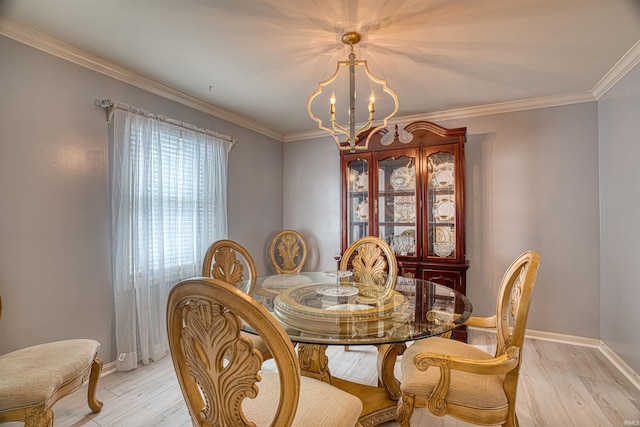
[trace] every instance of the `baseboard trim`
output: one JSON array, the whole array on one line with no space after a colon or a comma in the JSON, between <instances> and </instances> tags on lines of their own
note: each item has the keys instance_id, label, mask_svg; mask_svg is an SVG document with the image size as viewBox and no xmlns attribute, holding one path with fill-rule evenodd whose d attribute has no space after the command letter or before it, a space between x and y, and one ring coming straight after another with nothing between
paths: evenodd
<instances>
[{"instance_id":1,"label":"baseboard trim","mask_svg":"<svg viewBox=\"0 0 640 427\"><path fill-rule=\"evenodd\" d=\"M639 391L640 389L640 377L638 373L634 371L631 367L600 339L589 338L550 332L527 329L525 335L527 338L543 340L575 345L597 348ZM488 330L483 328L473 327L468 327L470 329L487 332L491 332L495 333L495 330Z\"/></svg>"},{"instance_id":2,"label":"baseboard trim","mask_svg":"<svg viewBox=\"0 0 640 427\"><path fill-rule=\"evenodd\" d=\"M624 375L635 385L638 390L640 390L640 375L636 372L621 358L609 347L603 342L602 342L599 349L618 369Z\"/></svg>"},{"instance_id":3,"label":"baseboard trim","mask_svg":"<svg viewBox=\"0 0 640 427\"><path fill-rule=\"evenodd\" d=\"M601 339L590 338L550 332L527 329L525 335L527 338L536 339L584 346L598 348L602 343Z\"/></svg>"},{"instance_id":4,"label":"baseboard trim","mask_svg":"<svg viewBox=\"0 0 640 427\"><path fill-rule=\"evenodd\" d=\"M110 362L103 365L102 373L101 376L104 376L112 373L116 371L116 367L117 361L112 361L114 362Z\"/></svg>"}]
</instances>

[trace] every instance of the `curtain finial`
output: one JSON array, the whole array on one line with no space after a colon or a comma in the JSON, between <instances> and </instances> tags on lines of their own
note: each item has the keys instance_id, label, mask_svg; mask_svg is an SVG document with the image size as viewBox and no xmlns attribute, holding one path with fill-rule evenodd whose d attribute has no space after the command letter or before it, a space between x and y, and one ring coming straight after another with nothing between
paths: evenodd
<instances>
[{"instance_id":1,"label":"curtain finial","mask_svg":"<svg viewBox=\"0 0 640 427\"><path fill-rule=\"evenodd\" d=\"M109 124L112 120L113 115L116 107L116 105L112 100L108 99L104 99L100 100L96 100L95 105L101 108L105 108L106 110L107 117L107 121Z\"/></svg>"}]
</instances>

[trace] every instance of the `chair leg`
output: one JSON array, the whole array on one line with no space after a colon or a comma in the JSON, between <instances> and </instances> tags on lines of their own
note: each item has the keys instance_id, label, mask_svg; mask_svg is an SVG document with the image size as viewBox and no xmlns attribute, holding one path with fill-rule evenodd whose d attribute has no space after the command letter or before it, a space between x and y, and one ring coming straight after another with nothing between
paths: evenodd
<instances>
[{"instance_id":1,"label":"chair leg","mask_svg":"<svg viewBox=\"0 0 640 427\"><path fill-rule=\"evenodd\" d=\"M93 412L100 412L103 406L103 402L97 400L96 396L96 392L98 381L100 377L103 365L102 360L96 356L92 363L89 380L88 389L88 405Z\"/></svg>"},{"instance_id":2,"label":"chair leg","mask_svg":"<svg viewBox=\"0 0 640 427\"><path fill-rule=\"evenodd\" d=\"M508 414L506 422L501 426L505 427L519 427L519 422L517 416L514 411L512 415Z\"/></svg>"},{"instance_id":3,"label":"chair leg","mask_svg":"<svg viewBox=\"0 0 640 427\"><path fill-rule=\"evenodd\" d=\"M400 424L401 427L410 427L410 420L413 413L414 403L414 396L405 394L403 393L398 401L397 413L397 417L396 421Z\"/></svg>"},{"instance_id":4,"label":"chair leg","mask_svg":"<svg viewBox=\"0 0 640 427\"><path fill-rule=\"evenodd\" d=\"M45 427L53 427L54 425L54 418L55 416L53 411L52 408L48 408L47 412L41 422L41 426Z\"/></svg>"},{"instance_id":5,"label":"chair leg","mask_svg":"<svg viewBox=\"0 0 640 427\"><path fill-rule=\"evenodd\" d=\"M512 401L510 398L509 406L505 422L503 425L505 427L519 427L519 424L516 412L516 402L514 397ZM505 380L505 385L507 381L512 381L514 377L507 377Z\"/></svg>"}]
</instances>

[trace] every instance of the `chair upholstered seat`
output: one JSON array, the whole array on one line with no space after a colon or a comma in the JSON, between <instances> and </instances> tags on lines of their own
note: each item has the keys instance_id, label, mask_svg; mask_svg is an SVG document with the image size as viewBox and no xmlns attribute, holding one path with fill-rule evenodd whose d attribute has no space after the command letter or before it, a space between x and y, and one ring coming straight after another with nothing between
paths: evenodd
<instances>
[{"instance_id":1,"label":"chair upholstered seat","mask_svg":"<svg viewBox=\"0 0 640 427\"><path fill-rule=\"evenodd\" d=\"M324 426L341 427L351 427L357 424L362 408L362 402L356 397L324 382L305 377L300 377L300 396L292 427L305 427L317 425L318 420L322 418ZM243 409L249 420L256 423L256 426L268 426L272 421L279 403L280 391L279 376L277 372L263 371L259 373L263 379L257 384L260 391L255 399L244 399L243 404Z\"/></svg>"},{"instance_id":2,"label":"chair upholstered seat","mask_svg":"<svg viewBox=\"0 0 640 427\"><path fill-rule=\"evenodd\" d=\"M309 283L311 283L314 281L310 277L303 275L297 275L279 274L270 276L264 279L261 286L263 288L272 289L276 289L279 291L283 289L287 289L293 286Z\"/></svg>"},{"instance_id":3,"label":"chair upholstered seat","mask_svg":"<svg viewBox=\"0 0 640 427\"><path fill-rule=\"evenodd\" d=\"M410 394L419 395L429 395L438 384L442 372L436 367L429 367L426 371L412 370L414 356L422 352L430 352L449 355L465 359L482 360L492 360L494 356L480 349L455 340L440 338L430 338L426 340L416 342L407 349L401 359L401 369L405 372L411 371L413 374L402 380L403 391ZM446 396L446 401L453 404L465 406L473 406L478 409L489 408L508 407L508 400L503 389L504 375L489 376L454 370L451 372L452 380Z\"/></svg>"},{"instance_id":4,"label":"chair upholstered seat","mask_svg":"<svg viewBox=\"0 0 640 427\"><path fill-rule=\"evenodd\" d=\"M72 339L36 345L0 355L0 422L21 421L28 427L52 427L54 423L53 405L60 399L80 388L88 379L87 402L92 412L100 412L103 405L96 397L97 384L102 370L102 361L96 356L100 346L100 342L90 339ZM0 299L0 315L2 309Z\"/></svg>"},{"instance_id":5,"label":"chair upholstered seat","mask_svg":"<svg viewBox=\"0 0 640 427\"><path fill-rule=\"evenodd\" d=\"M96 341L87 339L76 339L47 343L18 350L0 356L0 411L15 408L31 406L49 400L60 387L80 376L86 369L90 367L94 357L101 345Z\"/></svg>"}]
</instances>

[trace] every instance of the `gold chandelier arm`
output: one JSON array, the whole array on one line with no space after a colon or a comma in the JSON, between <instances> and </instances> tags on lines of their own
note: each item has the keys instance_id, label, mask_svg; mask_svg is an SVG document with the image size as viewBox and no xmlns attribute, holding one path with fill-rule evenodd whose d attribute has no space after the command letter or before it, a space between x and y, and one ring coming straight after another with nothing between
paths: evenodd
<instances>
[{"instance_id":1,"label":"gold chandelier arm","mask_svg":"<svg viewBox=\"0 0 640 427\"><path fill-rule=\"evenodd\" d=\"M368 130L371 126L373 122L373 117L370 117L367 123L366 123L362 126L356 131L356 136L360 134L364 131Z\"/></svg>"},{"instance_id":2,"label":"gold chandelier arm","mask_svg":"<svg viewBox=\"0 0 640 427\"><path fill-rule=\"evenodd\" d=\"M332 118L331 122L332 124L333 129L339 132L343 133L348 137L349 135L349 131L340 125Z\"/></svg>"}]
</instances>

